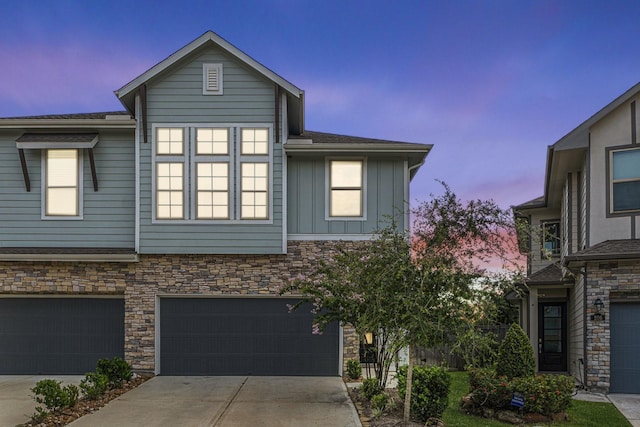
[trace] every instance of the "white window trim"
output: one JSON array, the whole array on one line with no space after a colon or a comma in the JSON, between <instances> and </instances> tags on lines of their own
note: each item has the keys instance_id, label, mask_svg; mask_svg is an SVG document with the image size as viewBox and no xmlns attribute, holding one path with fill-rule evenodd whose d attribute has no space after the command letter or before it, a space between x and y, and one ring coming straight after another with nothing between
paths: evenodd
<instances>
[{"instance_id":1,"label":"white window trim","mask_svg":"<svg viewBox=\"0 0 640 427\"><path fill-rule=\"evenodd\" d=\"M636 182L640 181L640 178L614 180L614 162L613 164L614 154L617 153L627 151L633 151L640 150L637 146L635 147L630 147L617 149L613 149L609 150L609 174L608 178L609 192L609 214L614 215L626 215L635 213L640 212L640 209L615 210L614 205L614 184L620 183L631 182Z\"/></svg>"},{"instance_id":2,"label":"white window trim","mask_svg":"<svg viewBox=\"0 0 640 427\"><path fill-rule=\"evenodd\" d=\"M273 162L274 142L273 123L228 123L152 123L151 158L151 179L152 195L151 200L152 224L274 224L273 197L274 166ZM195 133L196 128L228 128L230 141L229 152L229 187L230 219L196 219L196 205L195 166ZM159 161L156 152L156 128L183 127L185 134L185 145L184 150L185 178L185 219L157 219L156 214L157 210L156 201L156 163L160 163L171 156L163 155L159 156ZM268 175L268 195L268 219L240 219L240 202L241 192L239 178L241 157L245 161L249 162L256 158L258 162L268 161ZM240 133L241 128L268 128L269 140L269 154L256 156L252 155L240 156ZM225 156L213 156L220 159Z\"/></svg>"},{"instance_id":3,"label":"white window trim","mask_svg":"<svg viewBox=\"0 0 640 427\"><path fill-rule=\"evenodd\" d=\"M66 221L83 220L83 201L84 197L83 186L84 179L83 170L84 160L83 153L84 149L76 149L78 155L77 159L78 175L78 215L74 216L58 215L46 215L46 202L47 184L46 180L47 174L47 150L42 148L41 153L41 220L57 220ZM75 148L64 148L67 149L73 149Z\"/></svg>"},{"instance_id":4,"label":"white window trim","mask_svg":"<svg viewBox=\"0 0 640 427\"><path fill-rule=\"evenodd\" d=\"M367 157L327 157L325 160L325 221L367 221ZM340 161L342 160L347 161L362 161L362 216L331 216L330 211L331 181L330 177L331 171L331 161Z\"/></svg>"},{"instance_id":5,"label":"white window trim","mask_svg":"<svg viewBox=\"0 0 640 427\"><path fill-rule=\"evenodd\" d=\"M203 63L203 95L223 95L223 63ZM216 70L217 74L217 90L212 90L208 88L208 78L209 70L213 70L211 69Z\"/></svg>"}]
</instances>

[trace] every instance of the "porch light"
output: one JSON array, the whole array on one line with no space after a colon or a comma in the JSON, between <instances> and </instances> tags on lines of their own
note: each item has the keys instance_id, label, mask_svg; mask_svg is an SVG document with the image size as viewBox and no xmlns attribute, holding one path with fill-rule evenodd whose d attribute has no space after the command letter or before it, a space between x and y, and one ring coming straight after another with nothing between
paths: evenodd
<instances>
[{"instance_id":1,"label":"porch light","mask_svg":"<svg viewBox=\"0 0 640 427\"><path fill-rule=\"evenodd\" d=\"M368 332L364 334L365 343L368 345L372 345L373 343L373 333L369 332Z\"/></svg>"},{"instance_id":2,"label":"porch light","mask_svg":"<svg viewBox=\"0 0 640 427\"><path fill-rule=\"evenodd\" d=\"M605 320L605 316L603 313L604 305L603 301L599 298L598 298L594 301L595 313L596 314L591 315L591 320Z\"/></svg>"}]
</instances>

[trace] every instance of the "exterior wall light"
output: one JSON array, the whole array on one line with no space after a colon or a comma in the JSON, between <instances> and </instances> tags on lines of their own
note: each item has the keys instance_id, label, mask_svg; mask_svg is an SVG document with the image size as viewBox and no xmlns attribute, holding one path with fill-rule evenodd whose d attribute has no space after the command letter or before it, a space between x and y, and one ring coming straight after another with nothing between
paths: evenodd
<instances>
[{"instance_id":1,"label":"exterior wall light","mask_svg":"<svg viewBox=\"0 0 640 427\"><path fill-rule=\"evenodd\" d=\"M605 320L605 316L603 313L604 305L603 301L599 298L597 298L594 302L595 312L596 313L591 315L591 320L598 321L600 321Z\"/></svg>"}]
</instances>

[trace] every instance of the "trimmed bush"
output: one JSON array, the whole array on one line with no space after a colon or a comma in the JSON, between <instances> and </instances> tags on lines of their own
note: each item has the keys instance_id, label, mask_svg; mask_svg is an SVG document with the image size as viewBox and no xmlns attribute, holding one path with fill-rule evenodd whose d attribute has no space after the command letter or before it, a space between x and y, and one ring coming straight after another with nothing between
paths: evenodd
<instances>
[{"instance_id":1,"label":"trimmed bush","mask_svg":"<svg viewBox=\"0 0 640 427\"><path fill-rule=\"evenodd\" d=\"M129 381L133 375L131 365L121 358L117 357L109 359L106 358L98 360L97 364L96 373L106 375L108 379L109 386L113 388L117 388L121 386L123 381Z\"/></svg>"},{"instance_id":2,"label":"trimmed bush","mask_svg":"<svg viewBox=\"0 0 640 427\"><path fill-rule=\"evenodd\" d=\"M94 372L90 372L85 375L85 378L81 380L80 384L80 388L86 398L90 400L94 400L98 398L104 394L108 388L109 384L109 379L107 375Z\"/></svg>"},{"instance_id":3,"label":"trimmed bush","mask_svg":"<svg viewBox=\"0 0 640 427\"><path fill-rule=\"evenodd\" d=\"M412 415L422 422L426 421L430 418L440 418L448 405L448 398L451 381L449 374L442 368L436 367L429 368L420 366L413 367L411 399L411 405L410 410ZM398 375L398 392L401 399L405 399L406 389L406 379L408 367L403 365L399 370Z\"/></svg>"},{"instance_id":4,"label":"trimmed bush","mask_svg":"<svg viewBox=\"0 0 640 427\"><path fill-rule=\"evenodd\" d=\"M511 402L514 392L522 395L525 401L524 412L542 414L546 416L565 411L571 403L574 386L574 380L572 376L558 375L540 375L516 378L510 380L505 376L498 376L495 371L484 369L470 371L470 395L474 408L513 409Z\"/></svg>"},{"instance_id":5,"label":"trimmed bush","mask_svg":"<svg viewBox=\"0 0 640 427\"><path fill-rule=\"evenodd\" d=\"M363 380L362 385L360 389L363 396L365 398L368 400L371 400L373 396L377 395L383 391L380 386L376 378L367 378Z\"/></svg>"},{"instance_id":6,"label":"trimmed bush","mask_svg":"<svg viewBox=\"0 0 640 427\"><path fill-rule=\"evenodd\" d=\"M496 372L498 376L505 376L510 379L518 377L526 377L535 375L535 360L533 350L526 334L519 325L513 323L509 329L504 339L500 345L496 365Z\"/></svg>"},{"instance_id":7,"label":"trimmed bush","mask_svg":"<svg viewBox=\"0 0 640 427\"><path fill-rule=\"evenodd\" d=\"M360 378L362 373L362 369L361 365L359 361L355 359L351 359L347 361L346 369L347 367L347 374L348 378L353 379L355 380Z\"/></svg>"},{"instance_id":8,"label":"trimmed bush","mask_svg":"<svg viewBox=\"0 0 640 427\"><path fill-rule=\"evenodd\" d=\"M34 420L40 422L51 412L56 412L75 405L78 398L78 388L74 385L69 384L63 388L61 385L61 381L57 381L52 379L44 379L37 382L30 392L34 393L34 400L40 404L44 404L44 408L40 406L36 407L35 412L32 416Z\"/></svg>"}]
</instances>

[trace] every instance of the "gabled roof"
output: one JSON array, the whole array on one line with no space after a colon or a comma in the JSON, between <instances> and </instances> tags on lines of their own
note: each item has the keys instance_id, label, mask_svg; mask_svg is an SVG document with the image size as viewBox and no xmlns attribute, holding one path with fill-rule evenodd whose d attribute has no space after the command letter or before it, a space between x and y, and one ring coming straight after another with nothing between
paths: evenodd
<instances>
[{"instance_id":1,"label":"gabled roof","mask_svg":"<svg viewBox=\"0 0 640 427\"><path fill-rule=\"evenodd\" d=\"M564 264L567 265L572 262L610 260L640 259L640 239L619 239L617 240L608 240L597 244L584 250L564 257Z\"/></svg>"},{"instance_id":2,"label":"gabled roof","mask_svg":"<svg viewBox=\"0 0 640 427\"><path fill-rule=\"evenodd\" d=\"M543 285L564 285L574 282L573 278L563 275L562 269L558 263L554 263L530 275L526 280L526 284L530 286Z\"/></svg>"},{"instance_id":3,"label":"gabled roof","mask_svg":"<svg viewBox=\"0 0 640 427\"><path fill-rule=\"evenodd\" d=\"M295 98L301 98L303 91L274 72L255 60L233 45L212 31L208 31L199 37L140 75L119 89L114 92L126 108L130 111L134 111L134 101L135 93L141 85L161 73L187 56L196 50L210 43L215 44L268 79L279 85Z\"/></svg>"},{"instance_id":4,"label":"gabled roof","mask_svg":"<svg viewBox=\"0 0 640 427\"><path fill-rule=\"evenodd\" d=\"M523 203L519 205L514 206L513 209L517 211L520 210L524 210L534 208L544 207L545 205L545 196L541 196Z\"/></svg>"},{"instance_id":5,"label":"gabled roof","mask_svg":"<svg viewBox=\"0 0 640 427\"><path fill-rule=\"evenodd\" d=\"M415 174L418 166L422 164L433 146L429 144L414 143L359 137L312 131L305 131L299 135L290 135L284 148L287 153L307 154L326 153L354 154L371 153L384 153L390 156L401 156L408 159L410 168L415 167L411 172L411 179Z\"/></svg>"}]
</instances>

